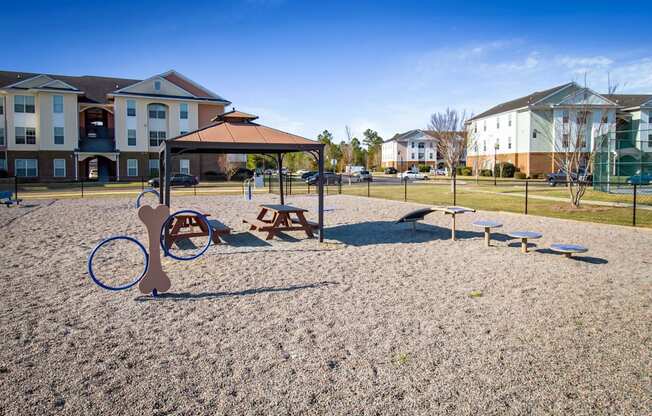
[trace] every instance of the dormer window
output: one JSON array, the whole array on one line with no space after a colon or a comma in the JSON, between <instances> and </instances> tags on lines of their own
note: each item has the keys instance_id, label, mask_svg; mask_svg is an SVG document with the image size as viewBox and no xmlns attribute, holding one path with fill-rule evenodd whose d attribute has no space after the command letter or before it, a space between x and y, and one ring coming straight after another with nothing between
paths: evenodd
<instances>
[{"instance_id":1,"label":"dormer window","mask_svg":"<svg viewBox=\"0 0 652 416\"><path fill-rule=\"evenodd\" d=\"M160 91L161 87L161 82L159 81L155 81L154 84L154 88L156 91Z\"/></svg>"}]
</instances>

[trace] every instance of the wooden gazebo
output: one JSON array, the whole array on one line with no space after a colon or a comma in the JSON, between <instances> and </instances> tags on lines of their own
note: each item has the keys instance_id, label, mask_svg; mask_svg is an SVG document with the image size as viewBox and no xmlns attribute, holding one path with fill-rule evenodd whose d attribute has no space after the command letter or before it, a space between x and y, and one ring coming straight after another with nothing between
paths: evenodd
<instances>
[{"instance_id":1,"label":"wooden gazebo","mask_svg":"<svg viewBox=\"0 0 652 416\"><path fill-rule=\"evenodd\" d=\"M324 161L324 145L318 142L255 123L257 116L234 110L220 115L213 119L213 124L198 130L165 141L159 153L160 163L159 177L160 195L160 202L170 207L170 197L171 161L173 156L188 153L219 154L259 154L276 157L279 172L281 172L284 153L301 152L306 152L312 155L317 161L319 175L318 188L318 212L319 240L323 241L324 236L323 227L324 198L323 185ZM282 205L284 201L283 181L279 175L279 188Z\"/></svg>"}]
</instances>

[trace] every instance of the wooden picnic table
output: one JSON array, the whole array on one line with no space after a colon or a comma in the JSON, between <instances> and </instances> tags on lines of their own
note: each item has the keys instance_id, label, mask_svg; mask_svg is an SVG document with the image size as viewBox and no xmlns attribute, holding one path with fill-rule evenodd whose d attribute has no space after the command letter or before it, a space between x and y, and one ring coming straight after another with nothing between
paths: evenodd
<instances>
[{"instance_id":1,"label":"wooden picnic table","mask_svg":"<svg viewBox=\"0 0 652 416\"><path fill-rule=\"evenodd\" d=\"M209 236L208 227L212 227L212 242L216 244L221 244L220 235L230 234L230 228L216 220L208 220L208 224L204 223L200 218L193 214L183 213L175 216L169 225L169 231L166 236L166 246L169 248L172 244L178 240L195 237ZM211 214L202 214L208 218Z\"/></svg>"},{"instance_id":2,"label":"wooden picnic table","mask_svg":"<svg viewBox=\"0 0 652 416\"><path fill-rule=\"evenodd\" d=\"M243 222L249 224L251 230L256 230L268 233L265 240L270 240L281 231L286 231L303 230L309 238L314 237L313 230L318 229L318 224L310 221L306 220L304 213L309 211L305 209L289 205L275 204L260 204L261 209L256 219L243 219ZM268 213L271 213L271 218L268 217Z\"/></svg>"}]
</instances>

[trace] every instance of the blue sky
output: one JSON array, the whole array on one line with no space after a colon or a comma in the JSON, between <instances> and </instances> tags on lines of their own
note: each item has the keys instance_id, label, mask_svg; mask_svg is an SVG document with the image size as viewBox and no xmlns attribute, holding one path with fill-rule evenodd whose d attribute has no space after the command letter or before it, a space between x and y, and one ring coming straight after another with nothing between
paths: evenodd
<instances>
[{"instance_id":1,"label":"blue sky","mask_svg":"<svg viewBox=\"0 0 652 416\"><path fill-rule=\"evenodd\" d=\"M583 82L586 72L589 86L602 93L607 87L607 73L620 84L620 92L652 93L652 9L649 2L629 1L624 8L611 1L573 2L546 1L536 6L527 2L345 1L238 0L201 2L132 1L10 2L4 5L0 36L3 41L0 69L79 75L100 75L142 79L173 68L232 101L238 109L259 114L263 123L313 138L325 128L333 132L337 140L343 139L346 124L359 136L366 127L378 130L386 139L397 132L426 127L430 114L451 107L476 114L497 103L572 80Z\"/></svg>"}]
</instances>

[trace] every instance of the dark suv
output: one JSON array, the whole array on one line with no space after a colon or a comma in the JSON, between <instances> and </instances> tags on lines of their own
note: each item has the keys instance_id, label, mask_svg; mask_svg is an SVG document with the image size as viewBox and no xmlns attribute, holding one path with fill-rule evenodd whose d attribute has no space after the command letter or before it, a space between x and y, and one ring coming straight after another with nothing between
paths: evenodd
<instances>
[{"instance_id":1,"label":"dark suv","mask_svg":"<svg viewBox=\"0 0 652 416\"><path fill-rule=\"evenodd\" d=\"M171 186L181 186L188 187L193 186L198 184L198 179L197 177L185 174L176 173L171 176ZM148 181L148 184L152 187L159 187L159 178L153 178Z\"/></svg>"},{"instance_id":2,"label":"dark suv","mask_svg":"<svg viewBox=\"0 0 652 416\"><path fill-rule=\"evenodd\" d=\"M549 185L554 187L558 184L565 184L568 182L568 178L566 172L560 169L558 172L552 173L547 175L547 181ZM579 174L575 172L571 172L571 178L574 182L578 180L587 182L588 184L592 183L592 174L586 174L585 171L580 171Z\"/></svg>"},{"instance_id":3,"label":"dark suv","mask_svg":"<svg viewBox=\"0 0 652 416\"><path fill-rule=\"evenodd\" d=\"M397 169L393 167L388 167L384 169L384 173L387 174L397 174Z\"/></svg>"},{"instance_id":4,"label":"dark suv","mask_svg":"<svg viewBox=\"0 0 652 416\"><path fill-rule=\"evenodd\" d=\"M335 184L339 184L341 181L341 176L331 172L325 172L324 175L324 182L323 180L324 185ZM309 185L316 185L318 181L319 175L318 173L314 175L309 177L304 181Z\"/></svg>"}]
</instances>

